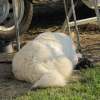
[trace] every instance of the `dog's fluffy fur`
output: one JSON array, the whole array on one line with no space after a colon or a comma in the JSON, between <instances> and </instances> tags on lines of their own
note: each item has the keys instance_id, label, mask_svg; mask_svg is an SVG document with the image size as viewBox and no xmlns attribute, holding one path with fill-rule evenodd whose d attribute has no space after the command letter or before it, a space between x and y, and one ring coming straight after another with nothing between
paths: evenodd
<instances>
[{"instance_id":1,"label":"dog's fluffy fur","mask_svg":"<svg viewBox=\"0 0 100 100\"><path fill-rule=\"evenodd\" d=\"M32 41L27 44L17 53L16 54L13 59L13 63L12 66L13 66L12 70L14 74L15 77L20 80L24 80L28 82L34 83L36 83L32 86L36 88L39 87L56 86L66 86L67 79L72 72L75 67L75 66L78 62L78 56L82 56L78 54L76 54L73 39L66 35L62 33L53 33L47 32L49 33L43 33L37 37Z\"/></svg>"}]
</instances>

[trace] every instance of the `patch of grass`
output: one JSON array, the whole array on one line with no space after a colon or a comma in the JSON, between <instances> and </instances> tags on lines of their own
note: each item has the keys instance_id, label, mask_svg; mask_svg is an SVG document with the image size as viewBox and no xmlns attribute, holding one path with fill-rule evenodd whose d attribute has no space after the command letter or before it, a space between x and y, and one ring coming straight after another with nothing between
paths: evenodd
<instances>
[{"instance_id":1,"label":"patch of grass","mask_svg":"<svg viewBox=\"0 0 100 100\"><path fill-rule=\"evenodd\" d=\"M98 64L95 68L91 68L86 70L82 70L82 72L77 74L81 76L81 77L85 77L81 79L75 83L68 84L66 87L49 87L45 89L38 89L34 91L34 90L30 92L30 90L27 95L16 98L16 100L100 100L100 67Z\"/></svg>"},{"instance_id":2,"label":"patch of grass","mask_svg":"<svg viewBox=\"0 0 100 100\"><path fill-rule=\"evenodd\" d=\"M4 88L5 91L10 90L12 89L9 87L6 88Z\"/></svg>"},{"instance_id":3,"label":"patch of grass","mask_svg":"<svg viewBox=\"0 0 100 100\"><path fill-rule=\"evenodd\" d=\"M27 32L26 33L30 34L32 36L37 33L42 33L48 30L51 32L54 32L58 30L60 26L59 25L54 23L53 25L44 23L38 23L40 24L37 23L33 28L33 24L31 27L30 26ZM48 27L48 28L47 29L47 27ZM52 28L51 29L51 27L52 27Z\"/></svg>"},{"instance_id":4,"label":"patch of grass","mask_svg":"<svg viewBox=\"0 0 100 100\"><path fill-rule=\"evenodd\" d=\"M30 29L26 32L30 33L30 35L35 35L33 34L42 30L42 28L40 27L35 27L33 28L28 28Z\"/></svg>"}]
</instances>

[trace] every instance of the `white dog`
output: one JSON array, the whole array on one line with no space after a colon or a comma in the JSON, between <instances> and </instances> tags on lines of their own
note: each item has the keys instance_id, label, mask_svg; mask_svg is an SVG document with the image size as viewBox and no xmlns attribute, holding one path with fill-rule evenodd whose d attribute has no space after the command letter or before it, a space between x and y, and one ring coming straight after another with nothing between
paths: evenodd
<instances>
[{"instance_id":1,"label":"white dog","mask_svg":"<svg viewBox=\"0 0 100 100\"><path fill-rule=\"evenodd\" d=\"M13 66L12 70L14 74L15 77L20 80L24 80L28 82L35 83L33 86L34 87L39 87L56 86L66 86L67 79L72 72L75 67L75 66L78 62L78 55L81 57L81 54L78 54L75 52L75 46L73 40L73 39L66 35L62 33L53 33L47 32L49 33L43 33L35 38L35 39L27 44L17 53L16 54L13 59L13 63L12 66Z\"/></svg>"}]
</instances>

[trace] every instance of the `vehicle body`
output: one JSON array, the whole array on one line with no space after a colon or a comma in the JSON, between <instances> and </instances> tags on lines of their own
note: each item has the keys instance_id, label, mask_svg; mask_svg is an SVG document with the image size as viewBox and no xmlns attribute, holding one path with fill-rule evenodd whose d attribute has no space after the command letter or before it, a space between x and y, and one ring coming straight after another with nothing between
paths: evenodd
<instances>
[{"instance_id":1,"label":"vehicle body","mask_svg":"<svg viewBox=\"0 0 100 100\"><path fill-rule=\"evenodd\" d=\"M0 40L4 40L4 41L8 40L6 41L10 40L10 41L16 38L15 29L14 16L13 11L13 7L12 0L0 0ZM18 18L19 28L19 32L20 36L27 31L28 27L29 27L32 20L33 14L33 4L39 2L41 3L51 1L59 1L63 2L63 0L17 0L18 8Z\"/></svg>"}]
</instances>

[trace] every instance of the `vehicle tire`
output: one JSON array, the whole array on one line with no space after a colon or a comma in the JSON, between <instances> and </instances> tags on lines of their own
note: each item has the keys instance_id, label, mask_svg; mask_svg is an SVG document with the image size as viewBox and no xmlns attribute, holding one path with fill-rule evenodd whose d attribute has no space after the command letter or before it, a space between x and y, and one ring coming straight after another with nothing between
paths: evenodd
<instances>
[{"instance_id":1,"label":"vehicle tire","mask_svg":"<svg viewBox=\"0 0 100 100\"><path fill-rule=\"evenodd\" d=\"M0 10L0 40L10 40L10 41L15 39L16 38L15 27L14 22L13 7L12 0L3 0ZM21 35L26 32L31 22L33 14L33 5L27 0L17 0L18 6L18 14L19 30L19 35Z\"/></svg>"}]
</instances>

